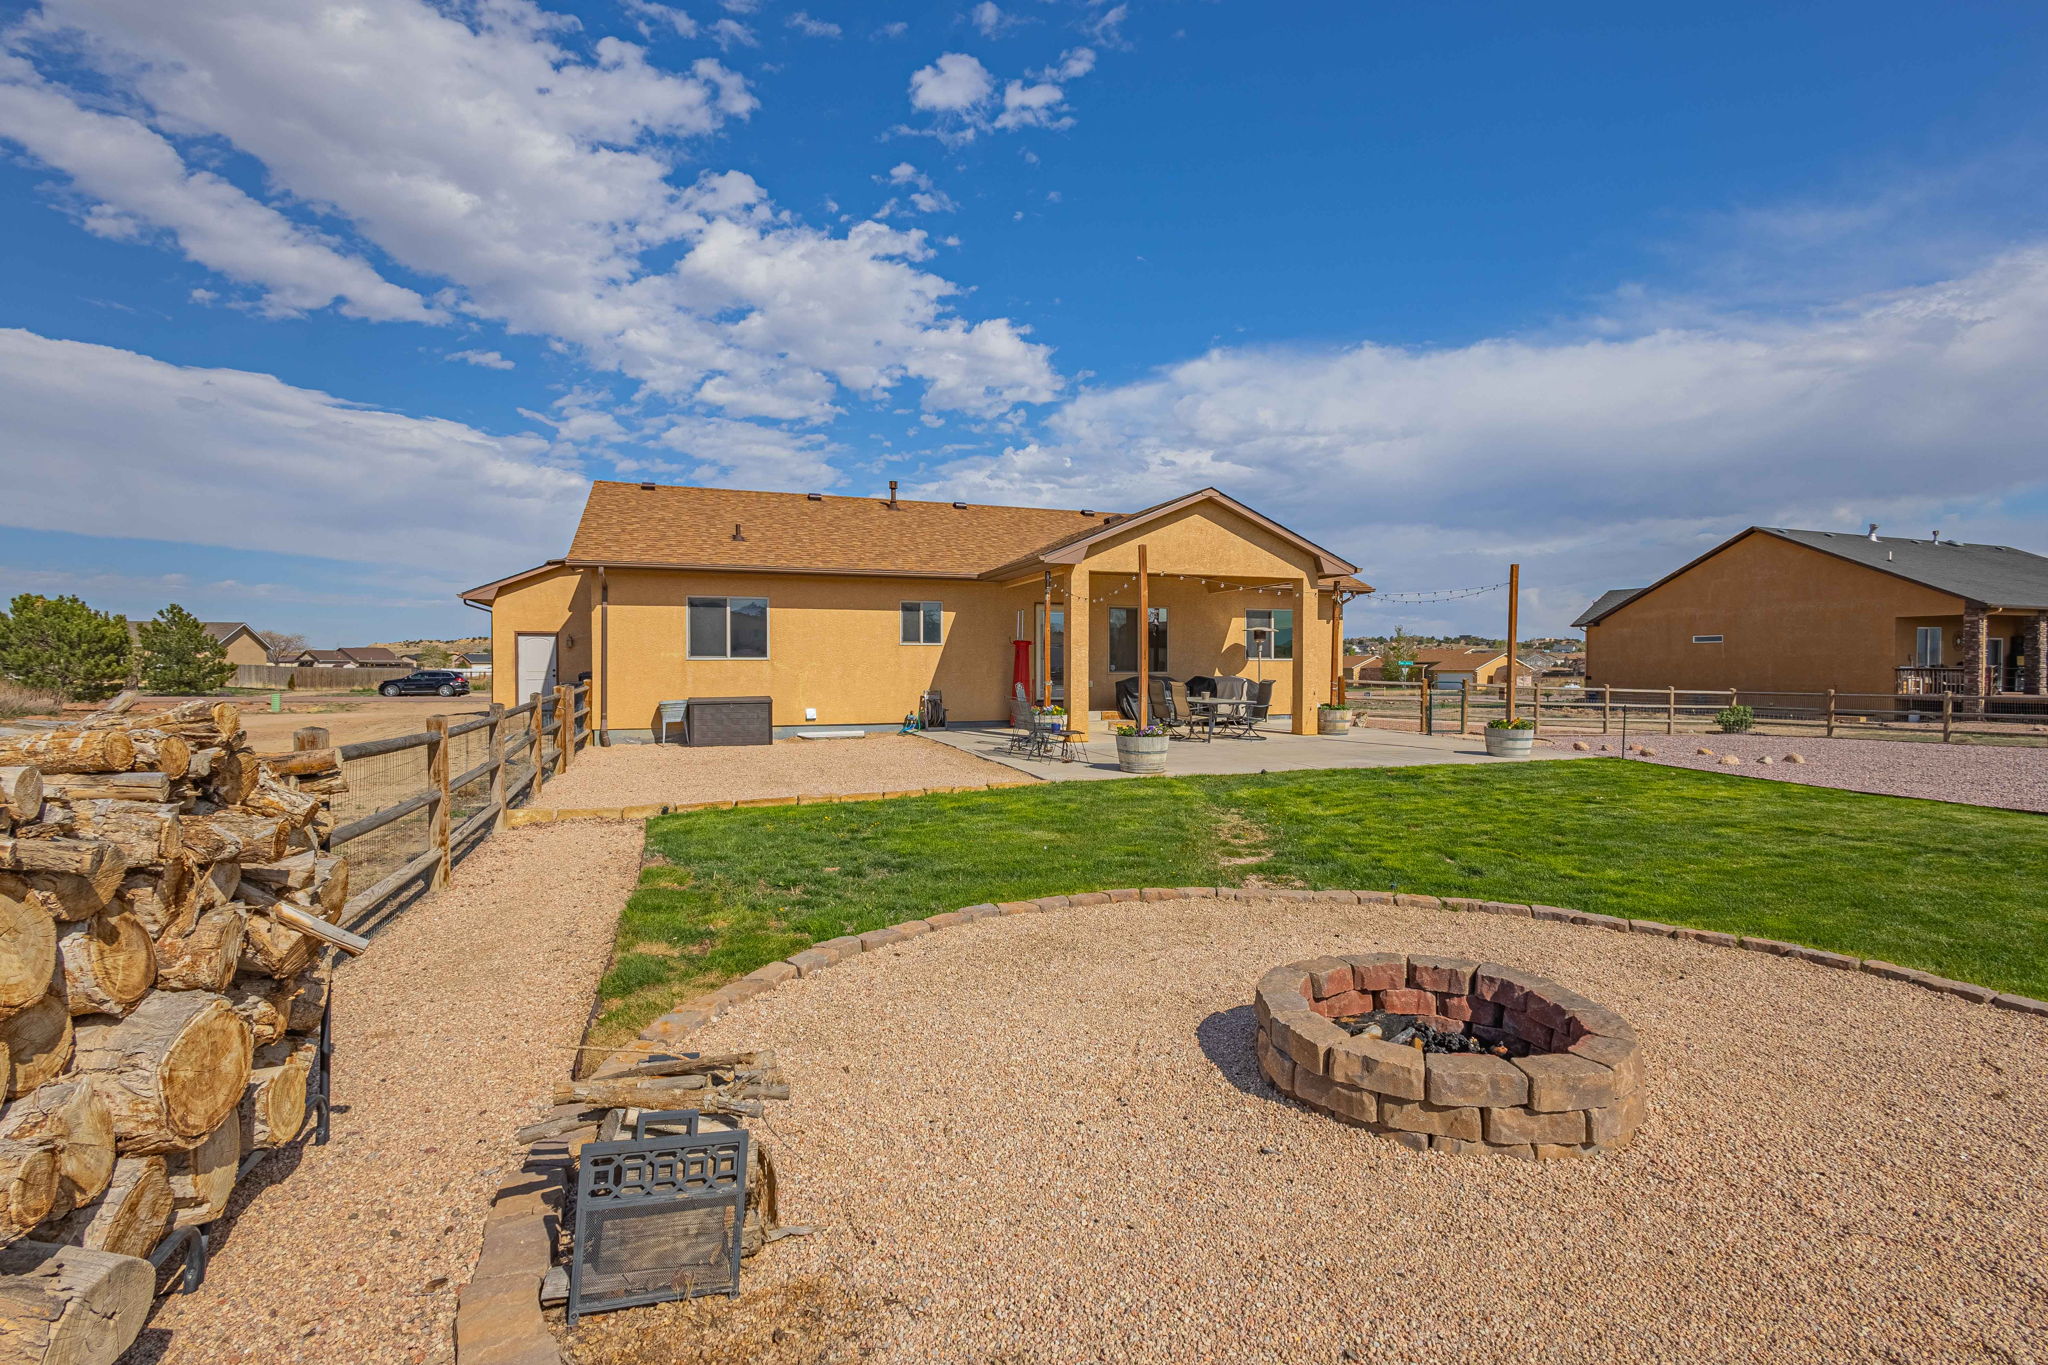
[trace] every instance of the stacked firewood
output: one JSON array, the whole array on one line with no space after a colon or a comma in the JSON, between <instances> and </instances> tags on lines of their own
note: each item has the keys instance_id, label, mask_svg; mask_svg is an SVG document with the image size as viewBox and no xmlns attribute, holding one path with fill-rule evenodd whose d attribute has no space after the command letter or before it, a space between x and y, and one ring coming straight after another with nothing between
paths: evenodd
<instances>
[{"instance_id":1,"label":"stacked firewood","mask_svg":"<svg viewBox=\"0 0 2048 1365\"><path fill-rule=\"evenodd\" d=\"M331 818L322 795L268 769L245 744L237 707L205 700L137 716L117 706L60 729L0 733L0 1092L0 1362L101 1359L114 1337L140 1329L155 1282L134 1267L174 1227L209 1222L224 1212L245 1155L296 1138L307 1117L326 991L325 944L349 937L334 928L348 893L344 860L319 851L319 834Z\"/></svg>"}]
</instances>

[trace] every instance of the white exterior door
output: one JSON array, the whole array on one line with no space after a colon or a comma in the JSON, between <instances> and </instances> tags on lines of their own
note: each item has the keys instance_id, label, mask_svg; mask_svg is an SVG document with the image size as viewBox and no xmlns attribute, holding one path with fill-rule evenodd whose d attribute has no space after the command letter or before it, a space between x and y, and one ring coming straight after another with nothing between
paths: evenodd
<instances>
[{"instance_id":1,"label":"white exterior door","mask_svg":"<svg viewBox=\"0 0 2048 1365\"><path fill-rule=\"evenodd\" d=\"M517 658L518 700L523 701L537 692L550 692L557 684L557 640L554 635L520 634L517 638Z\"/></svg>"}]
</instances>

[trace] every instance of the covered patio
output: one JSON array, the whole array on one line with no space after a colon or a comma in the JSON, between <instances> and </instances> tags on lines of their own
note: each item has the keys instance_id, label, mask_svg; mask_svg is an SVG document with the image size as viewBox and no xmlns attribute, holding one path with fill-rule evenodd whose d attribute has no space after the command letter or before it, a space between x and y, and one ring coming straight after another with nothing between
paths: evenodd
<instances>
[{"instance_id":1,"label":"covered patio","mask_svg":"<svg viewBox=\"0 0 2048 1365\"><path fill-rule=\"evenodd\" d=\"M1261 726L1262 740L1219 739L1212 743L1176 742L1168 748L1167 775L1235 775L1315 769L1374 768L1436 764L1479 764L1524 762L1487 755L1482 736L1432 736L1360 728L1343 735L1292 734L1285 718ZM957 726L925 732L925 738L1049 781L1086 781L1133 777L1118 767L1114 738L1101 728L1081 746L1075 761L1021 757L1008 752L1010 729L998 726ZM1531 753L1533 759L1569 759L1599 756L1539 742Z\"/></svg>"}]
</instances>

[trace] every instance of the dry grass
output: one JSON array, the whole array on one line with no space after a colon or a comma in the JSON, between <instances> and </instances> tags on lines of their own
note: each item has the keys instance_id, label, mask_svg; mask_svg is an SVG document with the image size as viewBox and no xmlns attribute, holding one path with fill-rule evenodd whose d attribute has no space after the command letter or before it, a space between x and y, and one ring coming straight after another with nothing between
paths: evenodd
<instances>
[{"instance_id":1,"label":"dry grass","mask_svg":"<svg viewBox=\"0 0 2048 1365\"><path fill-rule=\"evenodd\" d=\"M573 1365L839 1365L867 1354L858 1341L875 1315L875 1308L852 1293L836 1275L815 1274L744 1292L736 1299L709 1297L585 1317L573 1332L559 1329Z\"/></svg>"},{"instance_id":2,"label":"dry grass","mask_svg":"<svg viewBox=\"0 0 2048 1365\"><path fill-rule=\"evenodd\" d=\"M62 705L62 698L54 693L24 687L10 681L0 680L0 720L9 720L32 715L55 715Z\"/></svg>"}]
</instances>

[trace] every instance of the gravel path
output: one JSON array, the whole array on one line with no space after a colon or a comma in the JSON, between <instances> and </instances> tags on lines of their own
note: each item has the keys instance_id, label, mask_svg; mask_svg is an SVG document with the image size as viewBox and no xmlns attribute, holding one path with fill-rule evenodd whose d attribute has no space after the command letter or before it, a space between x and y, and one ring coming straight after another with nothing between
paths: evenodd
<instances>
[{"instance_id":1,"label":"gravel path","mask_svg":"<svg viewBox=\"0 0 2048 1365\"><path fill-rule=\"evenodd\" d=\"M857 740L781 741L769 746L690 748L674 745L620 745L580 752L566 776L547 782L537 805L560 808L584 808L794 795L881 791L1025 781L1029 775L914 735L879 735Z\"/></svg>"},{"instance_id":2,"label":"gravel path","mask_svg":"<svg viewBox=\"0 0 2048 1365\"><path fill-rule=\"evenodd\" d=\"M452 1361L456 1292L474 1265L485 1207L502 1167L518 1157L510 1132L565 1074L611 945L617 915L637 876L642 831L639 825L576 824L500 832L458 867L452 888L414 905L336 976L336 1110L331 1144L305 1148L295 1170L279 1173L280 1156L242 1182L201 1291L169 1298L123 1362L210 1365L242 1361L368 1364Z\"/></svg>"},{"instance_id":3,"label":"gravel path","mask_svg":"<svg viewBox=\"0 0 2048 1365\"><path fill-rule=\"evenodd\" d=\"M1878 740L1802 738L1710 734L1693 736L1654 737L1644 741L1656 752L1651 761L1667 765L1895 796L1916 797L2035 812L2048 812L2048 749ZM1804 765L1785 764L1782 759L1795 752L1808 760ZM1739 765L1722 765L1720 756L1733 754L1745 760ZM1774 760L1768 767L1756 761L1764 756ZM1596 753L1602 740L1588 739ZM1696 753L1702 747L1715 751L1709 756ZM1619 740L1609 740L1616 753L1620 752Z\"/></svg>"},{"instance_id":4,"label":"gravel path","mask_svg":"<svg viewBox=\"0 0 2048 1365\"><path fill-rule=\"evenodd\" d=\"M822 1228L750 1261L751 1287L837 1281L868 1307L836 1324L876 1361L1124 1362L1555 1361L2040 1361L2048 1290L2038 1251L2048 1233L2048 1024L1897 984L1752 953L1526 920L1325 904L1202 901L1127 905L985 920L862 957L732 1011L692 1044L776 1046L797 1094L764 1125L778 1144L785 1218ZM1333 950L1419 950L1505 960L1557 979L1632 1017L1644 1039L1650 1113L1634 1146L1599 1159L1534 1165L1501 1158L1419 1156L1281 1100L1255 1073L1251 985L1271 965Z\"/></svg>"}]
</instances>

